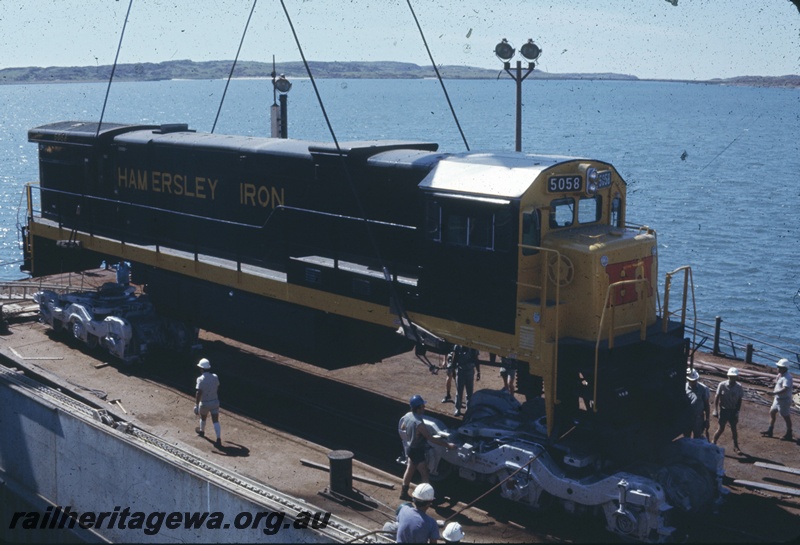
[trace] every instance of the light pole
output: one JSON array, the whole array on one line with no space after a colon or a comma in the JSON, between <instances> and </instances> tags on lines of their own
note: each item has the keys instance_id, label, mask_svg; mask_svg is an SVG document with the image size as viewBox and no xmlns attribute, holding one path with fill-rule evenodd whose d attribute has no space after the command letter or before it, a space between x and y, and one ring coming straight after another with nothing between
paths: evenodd
<instances>
[{"instance_id":1,"label":"light pole","mask_svg":"<svg viewBox=\"0 0 800 545\"><path fill-rule=\"evenodd\" d=\"M523 76L522 69L522 62L517 59L515 73L511 71L510 61L514 56L516 52L515 48L504 38L501 42L497 44L494 51L496 55L504 64L504 69L514 80L516 84L516 147L515 151L521 152L522 126L521 112L522 94L522 81L531 74L535 67L535 63L542 51L530 38L520 49L520 53L528 62L528 68Z\"/></svg>"},{"instance_id":2,"label":"light pole","mask_svg":"<svg viewBox=\"0 0 800 545\"><path fill-rule=\"evenodd\" d=\"M271 136L274 138L288 138L287 121L287 94L291 87L291 82L285 78L283 73L276 79L276 75L273 57L273 70L271 74L273 86L273 104L271 108ZM276 95L280 93L279 99L280 107L276 102Z\"/></svg>"}]
</instances>

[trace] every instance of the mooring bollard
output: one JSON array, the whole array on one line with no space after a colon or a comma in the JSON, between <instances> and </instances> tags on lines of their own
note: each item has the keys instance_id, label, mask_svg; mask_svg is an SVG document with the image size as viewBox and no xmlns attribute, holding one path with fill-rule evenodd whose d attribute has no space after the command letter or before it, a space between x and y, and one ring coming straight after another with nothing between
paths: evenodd
<instances>
[{"instance_id":1,"label":"mooring bollard","mask_svg":"<svg viewBox=\"0 0 800 545\"><path fill-rule=\"evenodd\" d=\"M751 365L754 349L753 345L749 342L746 346L746 353L745 362Z\"/></svg>"},{"instance_id":2,"label":"mooring bollard","mask_svg":"<svg viewBox=\"0 0 800 545\"><path fill-rule=\"evenodd\" d=\"M337 450L329 452L328 456L330 464L330 490L341 495L352 496L352 467L353 453L345 450Z\"/></svg>"}]
</instances>

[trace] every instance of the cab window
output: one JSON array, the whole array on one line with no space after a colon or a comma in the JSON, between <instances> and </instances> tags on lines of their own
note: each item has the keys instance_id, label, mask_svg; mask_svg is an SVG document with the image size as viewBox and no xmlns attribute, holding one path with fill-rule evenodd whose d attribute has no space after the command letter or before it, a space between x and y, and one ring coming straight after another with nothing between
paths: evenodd
<instances>
[{"instance_id":1,"label":"cab window","mask_svg":"<svg viewBox=\"0 0 800 545\"><path fill-rule=\"evenodd\" d=\"M622 208L621 197L615 196L612 201L611 208L611 225L618 227L623 227L622 222Z\"/></svg>"},{"instance_id":2,"label":"cab window","mask_svg":"<svg viewBox=\"0 0 800 545\"><path fill-rule=\"evenodd\" d=\"M512 224L510 210L503 208L471 207L458 204L431 202L427 204L426 217L426 236L431 240L459 246L465 246L479 249L509 251L512 245Z\"/></svg>"},{"instance_id":3,"label":"cab window","mask_svg":"<svg viewBox=\"0 0 800 545\"><path fill-rule=\"evenodd\" d=\"M440 242L441 240L441 230L442 212L441 207L438 203L432 202L427 203L426 216L426 235L429 239Z\"/></svg>"},{"instance_id":4,"label":"cab window","mask_svg":"<svg viewBox=\"0 0 800 545\"><path fill-rule=\"evenodd\" d=\"M578 223L581 224L591 223L600 221L602 214L602 206L601 208L602 197L598 195L592 196L594 197L580 199L578 205Z\"/></svg>"},{"instance_id":5,"label":"cab window","mask_svg":"<svg viewBox=\"0 0 800 545\"><path fill-rule=\"evenodd\" d=\"M550 228L556 229L570 226L573 224L574 198L563 198L551 201L551 206L549 224Z\"/></svg>"},{"instance_id":6,"label":"cab window","mask_svg":"<svg viewBox=\"0 0 800 545\"><path fill-rule=\"evenodd\" d=\"M523 222L522 229L522 241L523 247L522 251L523 255L535 255L538 251L527 246L540 246L541 242L540 213L538 210L532 210L524 213L522 218Z\"/></svg>"}]
</instances>

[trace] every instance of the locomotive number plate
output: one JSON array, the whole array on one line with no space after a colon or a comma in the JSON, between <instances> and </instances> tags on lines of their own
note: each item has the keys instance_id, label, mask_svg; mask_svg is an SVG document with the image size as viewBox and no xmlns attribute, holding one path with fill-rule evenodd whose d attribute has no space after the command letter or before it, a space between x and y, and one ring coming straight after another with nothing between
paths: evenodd
<instances>
[{"instance_id":1,"label":"locomotive number plate","mask_svg":"<svg viewBox=\"0 0 800 545\"><path fill-rule=\"evenodd\" d=\"M597 188L603 188L610 187L612 182L611 173L610 171L601 171L598 174Z\"/></svg>"},{"instance_id":2,"label":"locomotive number plate","mask_svg":"<svg viewBox=\"0 0 800 545\"><path fill-rule=\"evenodd\" d=\"M551 176L548 180L548 192L561 192L582 191L582 176L578 175L573 175L571 176Z\"/></svg>"}]
</instances>

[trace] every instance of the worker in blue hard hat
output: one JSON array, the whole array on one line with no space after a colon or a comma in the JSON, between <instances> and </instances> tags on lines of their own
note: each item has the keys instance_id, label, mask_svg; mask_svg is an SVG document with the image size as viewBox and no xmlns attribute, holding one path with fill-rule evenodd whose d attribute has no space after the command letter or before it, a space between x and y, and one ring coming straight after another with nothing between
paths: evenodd
<instances>
[{"instance_id":1,"label":"worker in blue hard hat","mask_svg":"<svg viewBox=\"0 0 800 545\"><path fill-rule=\"evenodd\" d=\"M426 402L420 395L414 395L409 399L410 411L400 419L398 430L404 439L404 445L407 459L400 499L411 500L409 492L411 481L417 471L419 471L422 483L426 483L430 480L426 457L426 451L431 448L429 443L437 444L449 449L455 449L456 445L433 436L425 424L423 416Z\"/></svg>"}]
</instances>

